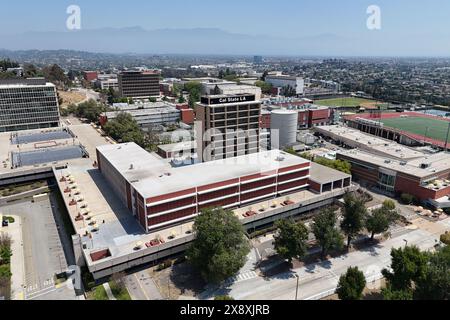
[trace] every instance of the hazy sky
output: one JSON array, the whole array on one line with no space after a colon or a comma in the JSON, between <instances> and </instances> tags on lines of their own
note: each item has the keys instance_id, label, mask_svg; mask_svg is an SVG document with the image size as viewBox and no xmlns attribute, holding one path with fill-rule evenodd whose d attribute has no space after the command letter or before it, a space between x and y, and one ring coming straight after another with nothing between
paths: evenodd
<instances>
[{"instance_id":1,"label":"hazy sky","mask_svg":"<svg viewBox=\"0 0 450 320\"><path fill-rule=\"evenodd\" d=\"M130 0L123 1L107 0L42 0L38 1L26 0L0 0L9 11L0 18L0 34L9 34L30 31L65 31L66 9L71 4L80 5L82 12L82 29L89 29L108 27L121 27L140 26L146 29L171 28L220 28L227 31L254 35L259 34L294 37L331 33L343 36L363 35L369 31L366 27L367 14L366 10L369 5L375 4L381 8L382 18L382 29L376 32L397 36L402 35L408 36L445 35L450 34L450 1L446 0L278 0Z\"/></svg>"}]
</instances>

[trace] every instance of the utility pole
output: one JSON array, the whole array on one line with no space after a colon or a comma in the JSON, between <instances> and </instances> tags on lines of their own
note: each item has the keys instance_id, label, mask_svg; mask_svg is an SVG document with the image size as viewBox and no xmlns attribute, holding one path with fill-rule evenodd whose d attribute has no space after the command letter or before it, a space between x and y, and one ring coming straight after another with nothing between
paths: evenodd
<instances>
[{"instance_id":1,"label":"utility pole","mask_svg":"<svg viewBox=\"0 0 450 320\"><path fill-rule=\"evenodd\" d=\"M450 130L450 121L449 124L446 137L445 147L445 151L448 152L448 145Z\"/></svg>"},{"instance_id":2,"label":"utility pole","mask_svg":"<svg viewBox=\"0 0 450 320\"><path fill-rule=\"evenodd\" d=\"M296 294L295 299L297 302L298 298L299 282L299 276L297 273L295 276L297 279Z\"/></svg>"}]
</instances>

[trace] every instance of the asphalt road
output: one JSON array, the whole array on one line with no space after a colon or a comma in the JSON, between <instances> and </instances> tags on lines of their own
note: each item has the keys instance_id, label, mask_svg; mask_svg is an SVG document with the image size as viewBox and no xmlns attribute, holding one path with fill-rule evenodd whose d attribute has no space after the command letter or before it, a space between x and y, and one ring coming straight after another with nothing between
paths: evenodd
<instances>
[{"instance_id":1,"label":"asphalt road","mask_svg":"<svg viewBox=\"0 0 450 320\"><path fill-rule=\"evenodd\" d=\"M154 282L150 277L147 271L143 270L144 271L138 271L126 276L125 279L126 286L133 300L162 300L163 298Z\"/></svg>"},{"instance_id":2,"label":"asphalt road","mask_svg":"<svg viewBox=\"0 0 450 320\"><path fill-rule=\"evenodd\" d=\"M410 230L377 246L358 251L320 263L307 266L268 278L256 277L241 280L233 283L226 287L213 291L206 292L202 296L202 298L210 299L217 295L227 294L238 300L291 300L295 299L297 283L296 275L300 276L298 300L313 299L319 299L331 294L336 288L340 275L346 272L347 268L351 266L358 266L365 274L368 279L381 275L381 269L389 267L391 259L390 254L392 248L398 248L405 245L405 240L407 240L409 245L416 245L423 249L429 249L433 247L438 236L423 230Z\"/></svg>"}]
</instances>

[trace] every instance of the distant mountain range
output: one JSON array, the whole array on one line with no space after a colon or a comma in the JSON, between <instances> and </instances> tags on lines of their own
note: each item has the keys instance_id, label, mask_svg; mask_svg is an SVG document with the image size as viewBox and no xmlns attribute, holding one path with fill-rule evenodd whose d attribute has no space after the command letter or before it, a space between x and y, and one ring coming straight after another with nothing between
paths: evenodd
<instances>
[{"instance_id":1,"label":"distant mountain range","mask_svg":"<svg viewBox=\"0 0 450 320\"><path fill-rule=\"evenodd\" d=\"M345 37L333 34L312 35L295 38L289 38L282 36L252 35L232 33L215 28L177 29L168 29L146 30L140 27L131 27L127 28L107 28L60 32L30 32L14 35L0 35L0 48L12 50L27 50L31 49L46 50L57 50L61 49L111 53L133 53L144 54L148 53L195 54L254 55L308 55L341 56L450 56L450 44L445 38L433 37L421 37L419 42L415 37L404 37L400 39L388 36L380 31L367 31L364 35L356 37Z\"/></svg>"}]
</instances>

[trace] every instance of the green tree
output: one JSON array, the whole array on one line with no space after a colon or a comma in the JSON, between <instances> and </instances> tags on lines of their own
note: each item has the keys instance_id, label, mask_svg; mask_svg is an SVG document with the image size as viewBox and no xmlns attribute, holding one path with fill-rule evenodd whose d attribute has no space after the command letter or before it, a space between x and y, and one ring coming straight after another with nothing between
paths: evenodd
<instances>
[{"instance_id":1,"label":"green tree","mask_svg":"<svg viewBox=\"0 0 450 320\"><path fill-rule=\"evenodd\" d=\"M178 103L182 104L186 102L186 100L183 95L183 93L180 93L178 100Z\"/></svg>"},{"instance_id":2,"label":"green tree","mask_svg":"<svg viewBox=\"0 0 450 320\"><path fill-rule=\"evenodd\" d=\"M194 109L196 102L200 101L200 97L202 88L202 84L196 81L191 81L186 83L184 88L189 94L189 100L188 100L190 108Z\"/></svg>"},{"instance_id":3,"label":"green tree","mask_svg":"<svg viewBox=\"0 0 450 320\"><path fill-rule=\"evenodd\" d=\"M5 71L9 68L15 68L19 67L19 64L17 62L13 61L12 61L8 58L6 59L1 59L0 62L0 68L4 71Z\"/></svg>"},{"instance_id":4,"label":"green tree","mask_svg":"<svg viewBox=\"0 0 450 320\"><path fill-rule=\"evenodd\" d=\"M292 86L288 85L281 89L281 95L287 97L292 97L297 95L296 91Z\"/></svg>"},{"instance_id":5,"label":"green tree","mask_svg":"<svg viewBox=\"0 0 450 320\"><path fill-rule=\"evenodd\" d=\"M414 299L417 300L450 300L450 247L446 246L431 255L430 259L423 277L419 277L415 282Z\"/></svg>"},{"instance_id":6,"label":"green tree","mask_svg":"<svg viewBox=\"0 0 450 320\"><path fill-rule=\"evenodd\" d=\"M249 244L246 238L244 229L238 218L231 211L220 208L215 208L211 209L206 209L196 218L193 230L196 236L187 253L188 261L199 270L203 278L208 282L219 283L236 274L242 268L246 261L246 257L250 250Z\"/></svg>"},{"instance_id":7,"label":"green tree","mask_svg":"<svg viewBox=\"0 0 450 320\"><path fill-rule=\"evenodd\" d=\"M367 218L366 223L366 228L371 234L371 240L373 240L375 236L375 234L380 234L385 232L389 230L389 228L390 224L387 216L384 210L380 209L377 209L372 212L372 214Z\"/></svg>"},{"instance_id":8,"label":"green tree","mask_svg":"<svg viewBox=\"0 0 450 320\"><path fill-rule=\"evenodd\" d=\"M256 81L255 84L255 86L260 87L263 93L266 94L270 94L272 92L273 86L273 85L264 81Z\"/></svg>"},{"instance_id":9,"label":"green tree","mask_svg":"<svg viewBox=\"0 0 450 320\"><path fill-rule=\"evenodd\" d=\"M411 291L414 286L414 282L424 278L429 257L426 253L420 251L417 247L413 246L414 247L408 247L396 249L392 249L391 254L391 267L392 271L385 269L382 272L392 291Z\"/></svg>"},{"instance_id":10,"label":"green tree","mask_svg":"<svg viewBox=\"0 0 450 320\"><path fill-rule=\"evenodd\" d=\"M130 114L121 112L117 116L116 118L112 120L107 122L104 127L105 132L114 139L120 142L134 142L144 148L146 148L146 143L144 135L136 121L132 117Z\"/></svg>"},{"instance_id":11,"label":"green tree","mask_svg":"<svg viewBox=\"0 0 450 320\"><path fill-rule=\"evenodd\" d=\"M300 259L306 255L307 251L307 246L306 242L308 239L308 231L306 227L303 223L296 223L290 219L288 220L281 220L276 223L276 225L278 232L275 238L274 247L277 253L282 257L290 262L295 258Z\"/></svg>"},{"instance_id":12,"label":"green tree","mask_svg":"<svg viewBox=\"0 0 450 320\"><path fill-rule=\"evenodd\" d=\"M60 87L66 87L71 85L71 81L70 80L66 75L63 69L58 66L57 64L52 64L54 65L43 67L42 72L44 76L48 81L53 83Z\"/></svg>"},{"instance_id":13,"label":"green tree","mask_svg":"<svg viewBox=\"0 0 450 320\"><path fill-rule=\"evenodd\" d=\"M3 246L1 247L0 248L0 264L8 264L10 263L10 259L12 255L12 250L9 248L11 247Z\"/></svg>"},{"instance_id":14,"label":"green tree","mask_svg":"<svg viewBox=\"0 0 450 320\"><path fill-rule=\"evenodd\" d=\"M350 267L345 274L342 275L339 280L337 292L339 299L344 300L361 300L363 292L366 285L366 280L364 274L356 267Z\"/></svg>"},{"instance_id":15,"label":"green tree","mask_svg":"<svg viewBox=\"0 0 450 320\"><path fill-rule=\"evenodd\" d=\"M391 300L398 301L409 300L413 300L413 294L412 290L394 290L389 284L387 287L382 289L381 292L382 295L384 300Z\"/></svg>"},{"instance_id":16,"label":"green tree","mask_svg":"<svg viewBox=\"0 0 450 320\"><path fill-rule=\"evenodd\" d=\"M367 214L367 210L363 200L351 193L347 193L344 197L343 220L341 224L341 228L343 232L347 235L347 248L350 248L351 243L352 239L356 236L363 230L365 218Z\"/></svg>"},{"instance_id":17,"label":"green tree","mask_svg":"<svg viewBox=\"0 0 450 320\"><path fill-rule=\"evenodd\" d=\"M342 248L343 244L343 238L339 231L337 227L337 215L333 209L328 208L321 211L314 219L312 229L316 239L321 248L321 254L322 258L325 258L329 250L336 248Z\"/></svg>"},{"instance_id":18,"label":"green tree","mask_svg":"<svg viewBox=\"0 0 450 320\"><path fill-rule=\"evenodd\" d=\"M68 109L69 113L74 113L77 117L84 118L92 122L97 122L99 117L102 113L106 111L106 106L91 99L89 101L82 103L78 105L71 105Z\"/></svg>"}]
</instances>

